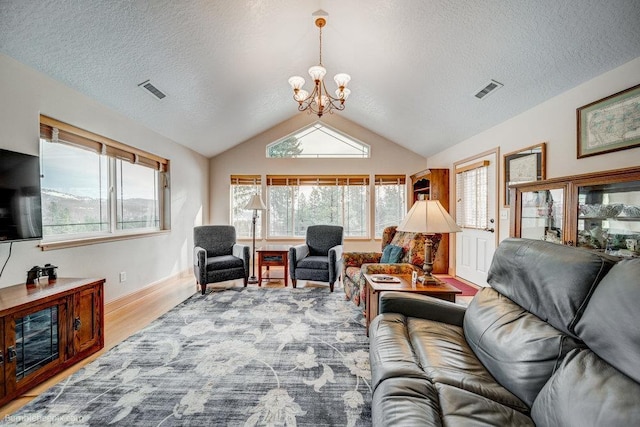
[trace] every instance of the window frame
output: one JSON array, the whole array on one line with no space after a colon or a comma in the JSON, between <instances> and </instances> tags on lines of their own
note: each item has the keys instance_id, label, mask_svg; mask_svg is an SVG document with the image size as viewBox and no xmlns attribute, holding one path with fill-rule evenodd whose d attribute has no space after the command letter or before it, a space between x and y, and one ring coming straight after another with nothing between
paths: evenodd
<instances>
[{"instance_id":1,"label":"window frame","mask_svg":"<svg viewBox=\"0 0 640 427\"><path fill-rule=\"evenodd\" d=\"M236 235L238 240L247 239L252 239L251 233L247 236L238 233L239 228L236 224L236 221L234 213L234 186L253 186L255 194L260 194L263 199L262 192L262 180L261 175L230 175L229 202L229 212L230 224L236 228ZM263 215L260 211L258 214L258 219L256 222L256 233L255 238L260 240L264 238L264 228L262 219Z\"/></svg>"},{"instance_id":2,"label":"window frame","mask_svg":"<svg viewBox=\"0 0 640 427\"><path fill-rule=\"evenodd\" d=\"M483 230L487 228L489 219L488 173L490 161L486 160L456 169L456 179L455 183L456 187L456 222L461 228ZM467 193L465 184L467 176L473 180L474 187L471 192L473 197L467 198ZM472 202L471 210L467 209L467 200ZM484 194L479 194L477 190L484 190ZM479 173L483 176L478 177ZM484 206L480 207L481 203Z\"/></svg>"},{"instance_id":3,"label":"window frame","mask_svg":"<svg viewBox=\"0 0 640 427\"><path fill-rule=\"evenodd\" d=\"M265 155L267 159L291 158L304 159L367 159L371 157L371 146L363 142L320 121L317 121L311 124L268 144L265 150ZM273 147L277 146L294 137L296 142L300 142L304 143L303 139L316 132L324 134L326 138L330 138L340 141L342 144L359 147L354 154L336 153L325 153L305 154L303 150L297 154L291 154L280 156L274 156L271 151Z\"/></svg>"},{"instance_id":4,"label":"window frame","mask_svg":"<svg viewBox=\"0 0 640 427\"><path fill-rule=\"evenodd\" d=\"M343 188L341 197L342 197L340 217L340 222L338 225L345 227L345 239L353 240L358 239L370 239L371 233L371 217L370 208L371 204L370 189L369 183L370 179L368 175L320 175L316 176L296 175L266 175L267 198L266 203L270 207L271 199L271 188L276 187L288 187L291 193L290 196L291 204L288 208L287 216L291 218L291 223L289 231L292 234L282 235L272 234L271 225L271 209L267 209L267 215L266 238L272 240L287 240L304 239L304 235L295 235L296 223L296 211L297 195L299 194L298 187L307 186L339 186ZM350 186L356 186L364 188L364 195L366 202L362 207L362 212L365 216L366 224L363 225L364 235L351 236L346 234L348 228L345 226L346 216L345 211L347 208L344 201L347 196L345 189Z\"/></svg>"},{"instance_id":5,"label":"window frame","mask_svg":"<svg viewBox=\"0 0 640 427\"><path fill-rule=\"evenodd\" d=\"M374 175L374 196L373 207L374 211L373 232L373 239L382 239L383 232L385 227L381 228L379 236L377 233L378 213L377 206L378 208L378 191L380 187L387 185L397 186L398 188L403 190L402 200L401 200L400 205L403 211L395 225L397 225L401 222L408 211L408 201L407 180L406 175Z\"/></svg>"},{"instance_id":6,"label":"window frame","mask_svg":"<svg viewBox=\"0 0 640 427\"><path fill-rule=\"evenodd\" d=\"M40 115L40 144L59 143L81 150L87 150L107 159L106 171L108 183L107 196L108 224L107 231L67 234L59 234L44 236L39 246L42 251L87 245L111 241L131 239L169 233L171 228L170 217L170 189L169 160L146 152L111 139L57 120L47 116ZM143 167L147 167L156 170L158 227L145 227L119 230L116 223L117 219L116 211L118 202L116 176L116 165L118 159Z\"/></svg>"}]
</instances>

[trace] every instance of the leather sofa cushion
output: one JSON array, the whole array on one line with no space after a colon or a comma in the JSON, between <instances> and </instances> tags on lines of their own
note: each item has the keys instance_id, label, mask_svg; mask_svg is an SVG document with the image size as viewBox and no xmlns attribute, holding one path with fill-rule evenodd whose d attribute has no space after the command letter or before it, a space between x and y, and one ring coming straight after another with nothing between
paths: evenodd
<instances>
[{"instance_id":1,"label":"leather sofa cushion","mask_svg":"<svg viewBox=\"0 0 640 427\"><path fill-rule=\"evenodd\" d=\"M426 379L426 375L418 363L411 346L407 332L407 318L403 315L395 313L383 313L374 319L370 328L370 361L372 376L372 389L376 390L379 384L390 378L403 377L411 378Z\"/></svg>"},{"instance_id":2,"label":"leather sofa cushion","mask_svg":"<svg viewBox=\"0 0 640 427\"><path fill-rule=\"evenodd\" d=\"M544 387L536 399L532 408L532 418L539 427L571 426L612 426L626 427L638 424L640 419L640 385L601 359L590 350L575 350L567 356L557 371Z\"/></svg>"},{"instance_id":3,"label":"leather sofa cushion","mask_svg":"<svg viewBox=\"0 0 640 427\"><path fill-rule=\"evenodd\" d=\"M494 289L525 309L560 330L575 337L574 328L586 304L588 298L597 284L613 265L614 261L591 251L535 240L510 238L501 242L496 251L488 275L488 282Z\"/></svg>"},{"instance_id":4,"label":"leather sofa cushion","mask_svg":"<svg viewBox=\"0 0 640 427\"><path fill-rule=\"evenodd\" d=\"M412 346L419 363L429 379L435 383L441 383L451 385L485 397L516 409L522 412L529 412L529 407L497 382L480 362L466 342L462 328L455 326L424 319L408 318L407 325Z\"/></svg>"},{"instance_id":5,"label":"leather sofa cushion","mask_svg":"<svg viewBox=\"0 0 640 427\"><path fill-rule=\"evenodd\" d=\"M575 348L584 347L582 343L559 331L511 301L491 288L483 288L471 302L467 309L463 324L466 340L480 361L498 382L530 406L541 389L568 352Z\"/></svg>"},{"instance_id":6,"label":"leather sofa cushion","mask_svg":"<svg viewBox=\"0 0 640 427\"><path fill-rule=\"evenodd\" d=\"M437 391L442 414L443 425L450 426L536 426L528 416L509 407L500 404L492 400L458 388L442 384L435 384Z\"/></svg>"},{"instance_id":7,"label":"leather sofa cushion","mask_svg":"<svg viewBox=\"0 0 640 427\"><path fill-rule=\"evenodd\" d=\"M220 270L236 268L244 268L243 259L230 255L223 255L221 256L216 256L207 258L206 263L206 267L207 271Z\"/></svg>"},{"instance_id":8,"label":"leather sofa cushion","mask_svg":"<svg viewBox=\"0 0 640 427\"><path fill-rule=\"evenodd\" d=\"M328 256L316 255L313 255L305 257L296 264L296 268L308 269L329 270L329 261Z\"/></svg>"},{"instance_id":9,"label":"leather sofa cushion","mask_svg":"<svg viewBox=\"0 0 640 427\"><path fill-rule=\"evenodd\" d=\"M640 259L630 259L621 261L615 266L596 288L582 318L576 328L576 332L585 343L602 358L619 370L640 383L640 309L637 305L640 301Z\"/></svg>"},{"instance_id":10,"label":"leather sofa cushion","mask_svg":"<svg viewBox=\"0 0 640 427\"><path fill-rule=\"evenodd\" d=\"M428 380L416 378L390 378L381 383L372 397L372 425L377 426L411 427L422 426L442 426L436 389Z\"/></svg>"}]
</instances>

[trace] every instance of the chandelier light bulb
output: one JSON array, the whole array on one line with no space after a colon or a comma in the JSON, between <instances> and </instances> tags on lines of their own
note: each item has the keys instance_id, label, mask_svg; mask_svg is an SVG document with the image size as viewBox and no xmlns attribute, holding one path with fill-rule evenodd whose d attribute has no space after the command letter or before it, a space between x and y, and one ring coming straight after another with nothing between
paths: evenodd
<instances>
[{"instance_id":1,"label":"chandelier light bulb","mask_svg":"<svg viewBox=\"0 0 640 427\"><path fill-rule=\"evenodd\" d=\"M326 74L326 70L323 66L319 65L317 65L309 68L308 72L311 77L314 81L322 81L324 77Z\"/></svg>"},{"instance_id":2,"label":"chandelier light bulb","mask_svg":"<svg viewBox=\"0 0 640 427\"><path fill-rule=\"evenodd\" d=\"M301 103L306 100L309 96L309 94L306 90L300 89L294 94L294 99L300 103Z\"/></svg>"},{"instance_id":3,"label":"chandelier light bulb","mask_svg":"<svg viewBox=\"0 0 640 427\"><path fill-rule=\"evenodd\" d=\"M305 82L304 78L303 78L299 76L293 76L289 78L288 82L291 86L294 91L296 91L302 88Z\"/></svg>"},{"instance_id":4,"label":"chandelier light bulb","mask_svg":"<svg viewBox=\"0 0 640 427\"><path fill-rule=\"evenodd\" d=\"M335 75L334 80L336 84L339 88L343 88L346 87L349 82L351 78L348 74L344 73L340 73Z\"/></svg>"}]
</instances>

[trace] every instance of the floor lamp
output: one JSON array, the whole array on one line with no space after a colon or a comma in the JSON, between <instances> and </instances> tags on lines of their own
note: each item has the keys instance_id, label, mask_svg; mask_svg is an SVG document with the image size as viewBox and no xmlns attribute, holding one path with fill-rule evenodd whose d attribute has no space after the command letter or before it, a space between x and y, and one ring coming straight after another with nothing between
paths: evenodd
<instances>
[{"instance_id":1,"label":"floor lamp","mask_svg":"<svg viewBox=\"0 0 640 427\"><path fill-rule=\"evenodd\" d=\"M258 217L258 210L266 210L266 206L262 200L260 194L254 194L248 203L244 208L248 210L253 210L252 227L252 276L248 279L248 283L253 284L258 283L258 280L255 275L255 243L256 225L256 221Z\"/></svg>"},{"instance_id":2,"label":"floor lamp","mask_svg":"<svg viewBox=\"0 0 640 427\"><path fill-rule=\"evenodd\" d=\"M425 273L424 281L428 281L432 280L431 275L435 253L432 251L433 245L430 235L436 234L453 233L462 231L455 221L437 200L418 200L414 204L403 220L397 228L400 231L422 233L426 235L425 246L425 255L423 269Z\"/></svg>"}]
</instances>

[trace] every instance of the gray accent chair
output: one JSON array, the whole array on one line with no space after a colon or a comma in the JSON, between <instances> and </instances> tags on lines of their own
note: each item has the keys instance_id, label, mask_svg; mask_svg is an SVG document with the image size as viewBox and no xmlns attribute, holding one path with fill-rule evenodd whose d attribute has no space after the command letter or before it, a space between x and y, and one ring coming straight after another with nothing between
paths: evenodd
<instances>
[{"instance_id":1,"label":"gray accent chair","mask_svg":"<svg viewBox=\"0 0 640 427\"><path fill-rule=\"evenodd\" d=\"M314 225L307 228L306 237L306 243L291 247L289 251L289 264L292 287L296 287L298 279L305 280L310 280L329 283L330 291L333 292L335 281L340 277L343 247L343 227L331 225Z\"/></svg>"},{"instance_id":2,"label":"gray accent chair","mask_svg":"<svg viewBox=\"0 0 640 427\"><path fill-rule=\"evenodd\" d=\"M237 279L243 279L246 288L249 275L250 250L248 245L237 244L235 227L227 225L208 225L194 227L194 272L197 282L201 287L201 292L204 296L207 284Z\"/></svg>"}]
</instances>

